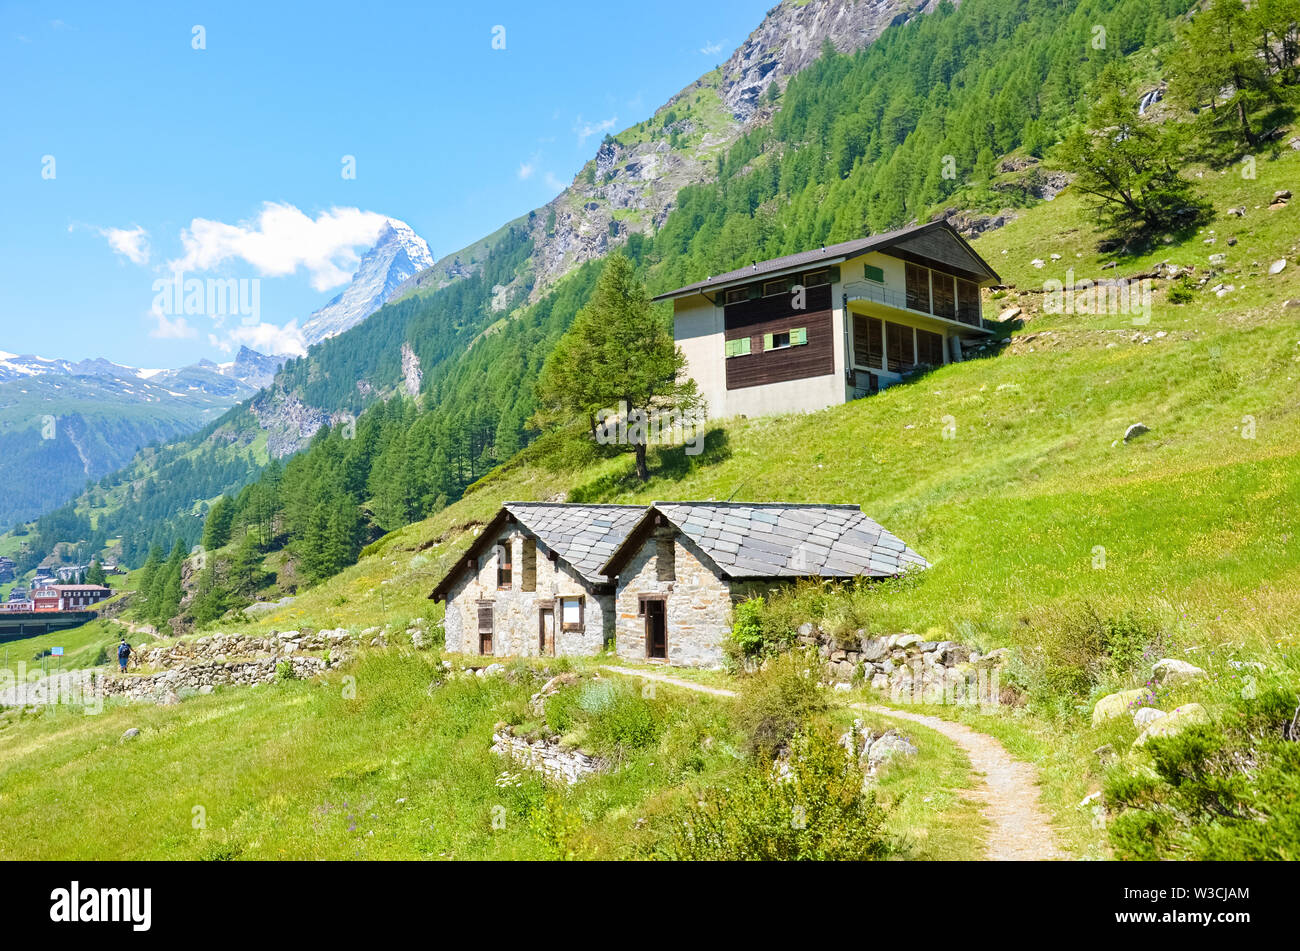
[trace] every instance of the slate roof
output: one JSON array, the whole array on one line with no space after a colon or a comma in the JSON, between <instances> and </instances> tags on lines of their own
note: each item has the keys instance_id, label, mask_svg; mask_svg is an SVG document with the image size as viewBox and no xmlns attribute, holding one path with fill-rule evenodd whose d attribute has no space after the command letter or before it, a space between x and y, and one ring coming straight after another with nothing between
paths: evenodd
<instances>
[{"instance_id":1,"label":"slate roof","mask_svg":"<svg viewBox=\"0 0 1300 951\"><path fill-rule=\"evenodd\" d=\"M887 577L930 566L924 558L853 505L701 502L655 502L641 521L646 525L657 511L709 557L723 574L731 578L816 577ZM633 533L602 569L611 577L637 546L637 533Z\"/></svg>"},{"instance_id":2,"label":"slate roof","mask_svg":"<svg viewBox=\"0 0 1300 951\"><path fill-rule=\"evenodd\" d=\"M946 221L940 220L843 242L751 264L656 296L655 301L685 296L740 281L786 270L835 264L869 251L885 247L926 232L937 230L947 231L967 248L987 270L993 279L1000 280L993 270Z\"/></svg>"},{"instance_id":3,"label":"slate roof","mask_svg":"<svg viewBox=\"0 0 1300 951\"><path fill-rule=\"evenodd\" d=\"M646 511L643 505L598 505L507 502L504 507L543 544L570 564L588 581L597 584L607 581L601 569Z\"/></svg>"},{"instance_id":4,"label":"slate roof","mask_svg":"<svg viewBox=\"0 0 1300 951\"><path fill-rule=\"evenodd\" d=\"M467 559L476 557L497 538L508 517L513 517L530 534L536 538L541 548L556 555L572 566L579 575L593 585L607 584L610 580L601 573L601 568L647 510L644 505L633 505L506 502L467 550L436 585L429 597L432 601L442 599L465 567Z\"/></svg>"}]
</instances>

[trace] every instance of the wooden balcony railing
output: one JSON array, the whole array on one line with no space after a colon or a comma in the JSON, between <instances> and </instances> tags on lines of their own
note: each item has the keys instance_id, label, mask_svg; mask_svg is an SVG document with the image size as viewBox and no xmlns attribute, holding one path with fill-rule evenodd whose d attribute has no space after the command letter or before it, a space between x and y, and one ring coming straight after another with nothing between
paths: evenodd
<instances>
[{"instance_id":1,"label":"wooden balcony railing","mask_svg":"<svg viewBox=\"0 0 1300 951\"><path fill-rule=\"evenodd\" d=\"M945 319L954 319L946 315L935 313L932 301L929 309L914 306L908 295L903 292L868 281L859 281L845 284L843 290L845 301L868 300L901 310L941 317ZM985 327L978 304L957 304L955 311L957 321L981 329Z\"/></svg>"}]
</instances>

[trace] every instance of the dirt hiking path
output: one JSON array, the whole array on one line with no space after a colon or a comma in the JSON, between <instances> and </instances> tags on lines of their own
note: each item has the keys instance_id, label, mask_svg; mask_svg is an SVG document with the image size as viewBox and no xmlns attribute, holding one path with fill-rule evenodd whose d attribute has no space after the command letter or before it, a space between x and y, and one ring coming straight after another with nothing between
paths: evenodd
<instances>
[{"instance_id":1,"label":"dirt hiking path","mask_svg":"<svg viewBox=\"0 0 1300 951\"><path fill-rule=\"evenodd\" d=\"M857 702L850 707L892 718L910 720L944 735L966 752L976 773L982 774L983 779L971 792L982 805L982 812L991 824L984 859L999 861L1061 860L1071 858L1057 844L1056 836L1040 804L1034 766L1014 759L996 739L961 724L933 716ZM602 668L613 673L646 679L717 696L736 697L735 691L705 685L667 675L623 667L606 665Z\"/></svg>"}]
</instances>

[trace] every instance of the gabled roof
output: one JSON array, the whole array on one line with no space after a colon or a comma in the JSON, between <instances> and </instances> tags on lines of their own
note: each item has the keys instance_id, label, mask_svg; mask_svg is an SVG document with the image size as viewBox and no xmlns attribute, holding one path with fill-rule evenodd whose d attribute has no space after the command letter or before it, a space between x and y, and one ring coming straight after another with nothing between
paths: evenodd
<instances>
[{"instance_id":1,"label":"gabled roof","mask_svg":"<svg viewBox=\"0 0 1300 951\"><path fill-rule=\"evenodd\" d=\"M499 536L501 528L512 518L538 542L539 548L565 561L585 580L594 585L606 584L610 580L601 573L601 568L646 510L642 505L506 502L467 551L438 583L429 597L440 601L465 567L468 559L475 558Z\"/></svg>"},{"instance_id":2,"label":"gabled roof","mask_svg":"<svg viewBox=\"0 0 1300 951\"><path fill-rule=\"evenodd\" d=\"M824 577L887 577L930 566L924 558L853 505L705 502L655 502L601 570L612 578L641 545L658 516L662 516L712 560L722 574L729 578Z\"/></svg>"},{"instance_id":3,"label":"gabled roof","mask_svg":"<svg viewBox=\"0 0 1300 951\"><path fill-rule=\"evenodd\" d=\"M884 250L889 247L896 247L925 253L922 243L929 239L951 240L957 243L953 250L967 260L966 270L986 274L986 280L1001 283L999 275L965 240L945 219L922 224L758 262L654 297L655 301L693 295L712 289L719 289L730 284L743 283L758 277L790 270L799 270L824 265L829 266L870 251Z\"/></svg>"}]
</instances>

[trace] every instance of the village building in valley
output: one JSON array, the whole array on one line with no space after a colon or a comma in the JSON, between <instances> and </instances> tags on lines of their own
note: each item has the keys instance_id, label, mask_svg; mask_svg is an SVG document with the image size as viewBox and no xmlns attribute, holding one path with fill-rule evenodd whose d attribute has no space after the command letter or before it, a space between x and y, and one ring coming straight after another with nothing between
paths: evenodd
<instances>
[{"instance_id":1,"label":"village building in valley","mask_svg":"<svg viewBox=\"0 0 1300 951\"><path fill-rule=\"evenodd\" d=\"M980 287L1001 282L999 276L946 221L937 221L759 262L659 295L656 300L673 299L675 338L687 359L687 373L696 383L712 418L817 410L875 393L918 369L962 360L963 346L985 340L994 333L982 318Z\"/></svg>"},{"instance_id":2,"label":"village building in valley","mask_svg":"<svg viewBox=\"0 0 1300 951\"><path fill-rule=\"evenodd\" d=\"M853 505L781 503L657 502L649 506L507 503L429 595L446 603L446 647L448 651L489 656L592 654L612 645L620 658L707 667L721 663L735 603L800 578L885 578L928 567L928 561Z\"/></svg>"}]
</instances>

